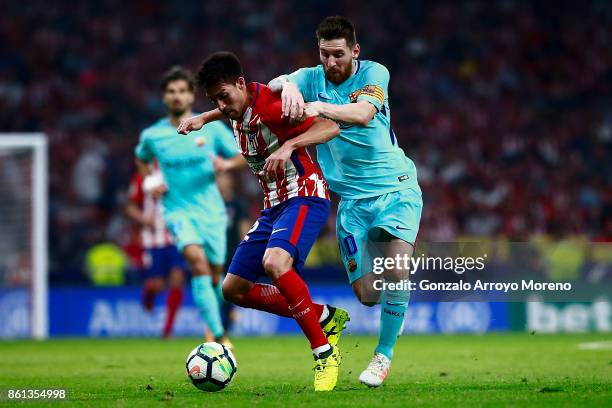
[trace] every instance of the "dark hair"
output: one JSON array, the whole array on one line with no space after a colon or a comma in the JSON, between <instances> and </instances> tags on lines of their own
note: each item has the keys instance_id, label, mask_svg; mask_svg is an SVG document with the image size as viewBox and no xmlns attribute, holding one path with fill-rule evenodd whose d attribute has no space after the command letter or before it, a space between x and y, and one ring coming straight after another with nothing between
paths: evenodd
<instances>
[{"instance_id":1,"label":"dark hair","mask_svg":"<svg viewBox=\"0 0 612 408\"><path fill-rule=\"evenodd\" d=\"M196 76L196 81L199 88L204 89L220 82L224 82L233 83L240 77L244 76L243 70L240 62L237 56L230 52L215 52L207 57L202 63L199 71Z\"/></svg>"},{"instance_id":2,"label":"dark hair","mask_svg":"<svg viewBox=\"0 0 612 408\"><path fill-rule=\"evenodd\" d=\"M183 80L187 82L190 91L193 92L195 91L195 84L192 72L182 67L177 65L172 67L167 71L163 75L161 83L161 87L162 91L165 91L168 84L173 81L179 80Z\"/></svg>"},{"instance_id":3,"label":"dark hair","mask_svg":"<svg viewBox=\"0 0 612 408\"><path fill-rule=\"evenodd\" d=\"M356 44L356 38L355 29L353 23L345 17L339 16L328 16L320 23L316 30L316 36L319 43L323 39L328 40L341 39L345 39L348 46L351 47Z\"/></svg>"}]
</instances>

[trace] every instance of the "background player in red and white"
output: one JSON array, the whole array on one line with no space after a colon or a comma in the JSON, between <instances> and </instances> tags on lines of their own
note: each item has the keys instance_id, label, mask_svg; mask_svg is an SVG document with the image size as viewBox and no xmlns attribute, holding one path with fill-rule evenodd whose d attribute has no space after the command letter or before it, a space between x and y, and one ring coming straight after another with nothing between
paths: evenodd
<instances>
[{"instance_id":1,"label":"background player in red and white","mask_svg":"<svg viewBox=\"0 0 612 408\"><path fill-rule=\"evenodd\" d=\"M167 284L169 289L166 301L166 318L162 334L163 338L170 336L175 318L183 299L183 288L185 284L185 272L186 266L175 245L171 235L168 231L160 209L161 204L158 198L154 197L152 192L143 190L143 177L138 173L133 176L130 184L128 202L126 206L126 215L141 226L141 242L144 249L144 256L145 278L143 292L143 307L150 312L153 308L155 296L164 290ZM158 173L157 177L162 177Z\"/></svg>"},{"instance_id":2,"label":"background player in red and white","mask_svg":"<svg viewBox=\"0 0 612 408\"><path fill-rule=\"evenodd\" d=\"M217 118L224 116L230 118L236 142L247 163L258 179L264 193L264 211L237 248L223 284L223 294L226 299L241 306L261 310L295 319L308 339L315 359L314 387L316 391L329 391L336 387L340 354L336 345L349 313L340 309L313 303L306 284L299 275L308 254L328 216L330 204L327 185L318 166L303 146L296 145L285 165L272 173L263 173L267 158L284 144L291 144L293 138L300 135L305 139L314 138L331 139L340 132L337 124L322 118L309 118L302 122L292 123L286 118L282 118L282 103L279 94L274 94L267 86L257 83L246 84L241 64L234 54L225 52L211 54L204 62L197 76L198 85L203 88L218 109L199 116ZM189 125L178 127L179 134L198 129L189 120ZM268 276L274 285L255 283L262 276Z\"/></svg>"}]
</instances>

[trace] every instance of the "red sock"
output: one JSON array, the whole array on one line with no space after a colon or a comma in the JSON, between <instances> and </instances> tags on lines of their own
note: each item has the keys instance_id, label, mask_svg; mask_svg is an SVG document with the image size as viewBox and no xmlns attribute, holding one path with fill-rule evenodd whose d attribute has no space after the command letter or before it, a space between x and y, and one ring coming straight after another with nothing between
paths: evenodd
<instances>
[{"instance_id":1,"label":"red sock","mask_svg":"<svg viewBox=\"0 0 612 408\"><path fill-rule=\"evenodd\" d=\"M240 306L259 310L286 317L293 317L292 313L289 309L287 302L276 286L265 284L255 284L243 297ZM313 303L314 310L318 318L322 314L324 305Z\"/></svg>"},{"instance_id":2,"label":"red sock","mask_svg":"<svg viewBox=\"0 0 612 408\"><path fill-rule=\"evenodd\" d=\"M167 311L165 324L163 334L164 337L167 337L171 334L176 314L182 302L183 296L183 288L170 288L166 301L166 311Z\"/></svg>"},{"instance_id":3,"label":"red sock","mask_svg":"<svg viewBox=\"0 0 612 408\"><path fill-rule=\"evenodd\" d=\"M278 278L274 283L284 298L293 317L299 325L310 343L312 349L326 345L328 342L319 323L319 316L316 312L306 284L296 272L291 269Z\"/></svg>"}]
</instances>

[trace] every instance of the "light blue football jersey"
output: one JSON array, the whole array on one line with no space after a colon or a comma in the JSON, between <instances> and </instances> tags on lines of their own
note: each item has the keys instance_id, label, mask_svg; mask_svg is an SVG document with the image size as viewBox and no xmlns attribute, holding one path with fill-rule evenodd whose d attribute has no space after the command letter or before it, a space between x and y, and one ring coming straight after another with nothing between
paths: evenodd
<instances>
[{"instance_id":1,"label":"light blue football jersey","mask_svg":"<svg viewBox=\"0 0 612 408\"><path fill-rule=\"evenodd\" d=\"M389 71L382 65L373 61L356 60L356 69L352 76L338 86L326 80L323 65L300 69L288 76L289 81L296 84L302 93L306 102L319 101L341 105L365 100L373 104L378 111L366 127L339 122L340 135L328 142L317 146L318 161L331 189L345 199L358 199L376 196L395 191L412 188L420 192L414 163L407 157L399 146L390 124L391 118L388 97Z\"/></svg>"},{"instance_id":2,"label":"light blue football jersey","mask_svg":"<svg viewBox=\"0 0 612 408\"><path fill-rule=\"evenodd\" d=\"M168 189L162 200L164 215L180 212L187 212L195 216L205 217L212 224L226 219L226 209L221 195L216 184L213 162L215 156L229 158L238 154L232 131L223 122L214 122L207 124L201 129L185 135L178 134L175 127L171 125L168 119L163 118L141 132L139 143L134 150L137 157L147 163L157 159Z\"/></svg>"}]
</instances>

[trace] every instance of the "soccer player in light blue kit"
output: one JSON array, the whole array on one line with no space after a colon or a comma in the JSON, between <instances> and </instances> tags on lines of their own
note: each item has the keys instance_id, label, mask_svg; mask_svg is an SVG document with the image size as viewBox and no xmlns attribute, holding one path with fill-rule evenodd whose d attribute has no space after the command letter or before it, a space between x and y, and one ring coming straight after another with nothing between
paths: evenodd
<instances>
[{"instance_id":1,"label":"soccer player in light blue kit","mask_svg":"<svg viewBox=\"0 0 612 408\"><path fill-rule=\"evenodd\" d=\"M378 301L381 305L379 341L370 364L359 376L360 382L373 387L380 386L388 374L394 346L401 331L409 301L409 290L384 289L379 292L374 290L374 281L382 277L372 273L374 251L372 245L385 248L384 257L412 256L422 210L422 198L415 167L399 146L390 124L390 112L388 98L389 71L382 65L372 61L358 60L360 50L352 23L344 17L334 16L323 19L316 31L322 65L310 68L303 68L287 76L282 76L271 81L270 88L282 90L283 114L293 119L301 118L304 112L307 116L321 116L337 121L340 126L340 135L328 142L317 146L318 161L332 191L340 195L336 229L342 258L355 294L363 304L370 306ZM267 170L274 172L293 152L279 149L268 161ZM392 283L408 279L409 272L396 267L384 272L384 281Z\"/></svg>"},{"instance_id":2,"label":"soccer player in light blue kit","mask_svg":"<svg viewBox=\"0 0 612 408\"><path fill-rule=\"evenodd\" d=\"M379 341L370 364L360 375L360 382L373 387L380 386L387 376L393 354L393 348L402 329L409 298L409 290L395 289L389 284L380 292L374 283L383 278L386 284L408 280L409 271L398 267L386 270L382 276L373 274L373 256L378 255L381 245L385 251L382 255L390 258L412 256L422 210L422 199L414 164L399 147L390 125L390 112L388 100L389 71L382 65L371 61L357 60L360 50L352 23L344 17L327 17L317 28L321 66L301 69L288 76L282 76L271 81L269 85L273 90L282 91L283 114L294 120L303 120L305 116L323 116L339 123L340 135L329 141L295 138L302 145L317 145L318 161L330 188L341 196L336 227L340 250L353 290L360 301L368 307L381 302L381 309ZM271 176L282 170L294 152L291 145L283 145L267 158L263 171ZM219 118L219 112L207 112L201 115L184 120L179 127L179 132L186 133Z\"/></svg>"},{"instance_id":3,"label":"soccer player in light blue kit","mask_svg":"<svg viewBox=\"0 0 612 408\"><path fill-rule=\"evenodd\" d=\"M135 150L136 162L140 173L146 177L143 184L145 190L150 190L154 196L162 197L163 215L178 249L189 263L192 273L191 285L193 298L215 341L231 346L223 328L220 312L220 304L222 300L220 279L226 254L226 237L227 215L225 205L216 184L215 172L242 168L247 164L237 150L232 131L221 122L212 123L186 136L178 135L175 129L182 119L192 116L192 108L195 98L195 83L191 73L180 67L173 67L164 76L162 82L163 100L169 115L142 131L139 142ZM152 175L150 164L153 160L157 160L164 180L157 179Z\"/></svg>"}]
</instances>

